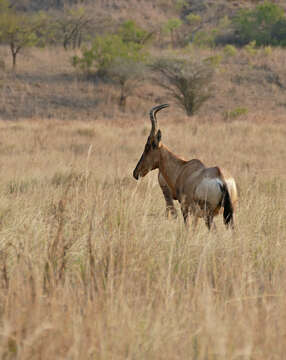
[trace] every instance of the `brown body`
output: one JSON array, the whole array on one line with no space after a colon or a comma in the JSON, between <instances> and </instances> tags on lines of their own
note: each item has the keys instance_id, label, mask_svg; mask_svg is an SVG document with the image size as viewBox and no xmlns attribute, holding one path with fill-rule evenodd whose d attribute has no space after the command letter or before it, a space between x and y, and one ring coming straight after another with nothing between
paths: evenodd
<instances>
[{"instance_id":1,"label":"brown body","mask_svg":"<svg viewBox=\"0 0 286 360\"><path fill-rule=\"evenodd\" d=\"M164 177L160 171L158 173L158 181L166 203L166 217L169 218L170 216L174 218L177 218L177 212L176 208L174 204L174 201L178 200L176 196L174 198L172 192L164 178ZM221 169L221 171L225 180L231 199L234 209L237 202L238 197L237 193L237 189L235 181L231 174L229 174L227 170L223 169ZM223 207L220 209L223 210Z\"/></svg>"},{"instance_id":2,"label":"brown body","mask_svg":"<svg viewBox=\"0 0 286 360\"><path fill-rule=\"evenodd\" d=\"M184 160L178 157L169 150L161 141L161 131L157 129L156 113L169 105L165 104L154 107L150 112L150 119L152 124L152 128L143 153L132 175L137 179L144 176L150 171L159 168L159 182L165 197L168 210L175 215L175 210L173 200L179 200L185 223L189 214L194 215L195 222L200 217L204 218L208 228L210 228L214 217L223 209L224 224L233 226L234 220L234 203L237 198L237 193L234 179L230 177L226 179L223 173L219 167L215 167L207 168L199 159L193 159L189 161Z\"/></svg>"}]
</instances>

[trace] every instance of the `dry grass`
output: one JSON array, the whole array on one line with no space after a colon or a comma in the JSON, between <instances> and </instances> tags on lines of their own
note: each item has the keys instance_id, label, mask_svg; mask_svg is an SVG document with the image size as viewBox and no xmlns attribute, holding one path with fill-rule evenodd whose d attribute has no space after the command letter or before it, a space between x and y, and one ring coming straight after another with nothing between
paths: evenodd
<instances>
[{"instance_id":1,"label":"dry grass","mask_svg":"<svg viewBox=\"0 0 286 360\"><path fill-rule=\"evenodd\" d=\"M284 85L283 50L276 49L267 57L251 56L242 52L229 59L223 59L217 73L215 96L197 116L191 119L185 117L174 105L159 116L164 142L170 149L186 158L198 157L208 165L219 165L228 169L237 178L240 194L236 233L225 231L221 218L216 220L218 231L209 233L202 222L196 233L186 231L181 220L169 221L164 218L165 204L154 172L138 183L131 176L140 155L149 130L148 109L156 103L169 101L160 90L147 83L129 99L127 113L121 113L114 104L117 94L116 90L85 82L77 77L69 61L71 53L49 49L28 51L20 59L16 75L9 72L7 49L1 47L8 71L0 73L0 232L0 359L147 359L242 360L284 359L285 350L286 316L285 303L286 289L285 258L286 254L285 163L285 90L277 85L277 77L268 74L279 74L279 80ZM224 122L224 112L246 107L249 112L238 118L233 117ZM200 50L202 56L217 56L221 51Z\"/></svg>"},{"instance_id":2,"label":"dry grass","mask_svg":"<svg viewBox=\"0 0 286 360\"><path fill-rule=\"evenodd\" d=\"M22 121L17 123L0 122L0 250L0 314L1 318L0 347L0 358L5 359L224 359L282 359L285 353L286 311L285 305L286 287L285 258L286 254L285 163L285 124L266 123L262 125L248 121L215 124L186 119L172 108L159 117L164 141L171 149L187 158L198 157L209 165L217 164L228 168L237 179L240 190L240 201L237 217L237 229L235 233L225 231L221 219L216 220L218 231L209 234L204 224L200 224L196 233L186 231L181 220L169 221L164 218L164 202L154 172L138 183L130 175L141 153L149 126L147 115L136 126L130 114L125 120L130 126L124 127L112 122L98 121L94 122L47 120ZM176 122L172 121L175 112Z\"/></svg>"}]
</instances>

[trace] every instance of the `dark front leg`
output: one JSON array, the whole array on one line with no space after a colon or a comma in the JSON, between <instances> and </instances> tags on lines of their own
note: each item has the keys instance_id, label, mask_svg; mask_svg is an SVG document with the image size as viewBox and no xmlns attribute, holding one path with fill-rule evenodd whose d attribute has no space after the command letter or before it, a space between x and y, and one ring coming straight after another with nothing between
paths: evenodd
<instances>
[{"instance_id":1,"label":"dark front leg","mask_svg":"<svg viewBox=\"0 0 286 360\"><path fill-rule=\"evenodd\" d=\"M205 218L205 222L207 227L208 227L209 230L211 230L211 228L215 228L215 224L213 222L213 218L214 218L212 214L208 214Z\"/></svg>"},{"instance_id":2,"label":"dark front leg","mask_svg":"<svg viewBox=\"0 0 286 360\"><path fill-rule=\"evenodd\" d=\"M168 217L170 216L174 218L177 218L177 212L175 208L173 198L170 190L167 186L161 187L165 199L166 205L166 217Z\"/></svg>"},{"instance_id":3,"label":"dark front leg","mask_svg":"<svg viewBox=\"0 0 286 360\"><path fill-rule=\"evenodd\" d=\"M189 207L185 204L181 204L181 210L183 217L185 225L189 224L188 223L189 209Z\"/></svg>"},{"instance_id":4,"label":"dark front leg","mask_svg":"<svg viewBox=\"0 0 286 360\"><path fill-rule=\"evenodd\" d=\"M170 215L174 218L177 218L177 213L176 209L174 205L174 200L172 192L164 178L162 174L159 171L158 176L158 180L159 184L164 196L166 204L166 216L169 217Z\"/></svg>"}]
</instances>

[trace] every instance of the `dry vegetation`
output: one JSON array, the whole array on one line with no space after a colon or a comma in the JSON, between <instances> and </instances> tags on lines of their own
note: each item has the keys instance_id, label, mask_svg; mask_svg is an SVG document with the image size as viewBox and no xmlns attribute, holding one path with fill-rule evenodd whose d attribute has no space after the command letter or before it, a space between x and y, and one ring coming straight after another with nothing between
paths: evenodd
<instances>
[{"instance_id":1,"label":"dry vegetation","mask_svg":"<svg viewBox=\"0 0 286 360\"><path fill-rule=\"evenodd\" d=\"M286 129L284 124L260 124L245 122L219 123L215 126L207 122L202 123L179 116L174 122L171 110L160 118L164 141L172 149L186 157L199 157L208 164L220 164L232 171L240 186L240 201L237 217L237 229L235 233L225 231L221 219L217 219L218 231L209 233L202 222L196 234L186 231L181 220L169 221L164 218L164 202L154 173L137 184L130 176L142 149L149 126L147 114L137 126L121 127L117 123L41 120L1 123L0 141L1 177L0 185L1 291L1 326L0 347L2 359L248 359L282 359L285 353L286 312L285 307L286 286L285 259L286 254L285 163L285 141Z\"/></svg>"},{"instance_id":2,"label":"dry vegetation","mask_svg":"<svg viewBox=\"0 0 286 360\"><path fill-rule=\"evenodd\" d=\"M145 82L135 89L134 94L128 98L126 113L120 112L117 106L119 95L119 90L107 84L98 83L87 81L81 74L76 72L70 62L74 51L65 51L61 48L27 49L24 53L19 55L19 62L16 74L10 71L11 66L8 48L0 47L0 57L5 63L5 71L0 69L0 119L4 120L35 119L55 118L61 120L94 120L104 117L106 121L115 120L127 123L126 114L136 120L141 119L154 104L173 101L167 97L163 90L147 77ZM183 52L185 57L198 57L214 64L215 70L213 97L200 109L199 116L205 119L215 121L225 119L227 113L235 114L228 120L233 120L237 115L244 119L248 118L259 122L284 122L286 111L285 93L286 89L285 50L277 48L261 49L251 53L244 49L238 50L234 56L227 56L222 48L214 50L208 49L189 48ZM163 54L157 49L152 49L153 54ZM171 50L163 50L168 55ZM239 109L244 109L240 115Z\"/></svg>"},{"instance_id":3,"label":"dry vegetation","mask_svg":"<svg viewBox=\"0 0 286 360\"><path fill-rule=\"evenodd\" d=\"M154 172L138 183L132 178L132 171L142 151L149 130L148 109L161 101L169 101L160 90L147 83L129 100L127 113L122 113L113 105L116 91L84 81L76 76L69 62L70 53L46 49L26 52L19 62L17 74L2 71L0 83L0 249L0 359L147 359L242 360L283 359L286 352L286 273L285 142L286 137L283 51L278 49L267 56L252 56L241 52L232 58L224 60L217 73L215 96L197 117L187 118L174 105L159 117L164 143L177 153L187 158L198 157L208 165L220 165L231 171L239 185L240 197L235 234L225 230L221 219L216 218L217 232L209 233L202 221L196 233L186 231L181 218L176 221L166 220L164 216L165 204ZM240 117L225 120L225 111L246 107L249 112ZM6 61L6 49L2 48L1 53Z\"/></svg>"}]
</instances>

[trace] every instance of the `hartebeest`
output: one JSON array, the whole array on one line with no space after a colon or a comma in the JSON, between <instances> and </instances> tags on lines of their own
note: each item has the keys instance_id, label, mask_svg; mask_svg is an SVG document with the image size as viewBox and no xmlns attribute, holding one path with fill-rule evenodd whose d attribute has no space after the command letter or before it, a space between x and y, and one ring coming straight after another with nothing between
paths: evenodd
<instances>
[{"instance_id":1,"label":"hartebeest","mask_svg":"<svg viewBox=\"0 0 286 360\"><path fill-rule=\"evenodd\" d=\"M174 198L173 197L172 191L169 187L162 174L159 169L158 176L158 181L165 200L166 206L166 217L169 218L170 216L174 218L177 218L177 211L173 201L178 199ZM230 173L225 169L221 169L221 171L223 175L232 201L233 206L234 208L237 201L237 187L234 179Z\"/></svg>"},{"instance_id":2,"label":"hartebeest","mask_svg":"<svg viewBox=\"0 0 286 360\"><path fill-rule=\"evenodd\" d=\"M220 211L223 207L223 215L225 226L234 226L234 204L237 199L237 191L234 179L230 176L225 176L222 170L218 167L213 167L207 168L199 159L194 159L187 161L180 158L171 152L161 141L161 131L158 127L156 113L162 109L168 107L168 103L152 108L150 112L150 118L152 126L151 131L146 143L145 148L141 157L133 172L133 176L137 180L140 176L143 177L150 171L159 168L159 175L158 179L166 201L167 206L174 214L175 210L172 200L179 200L183 217L186 224L189 214L194 215L195 223L199 217L204 218L207 226L210 230L214 218Z\"/></svg>"}]
</instances>

